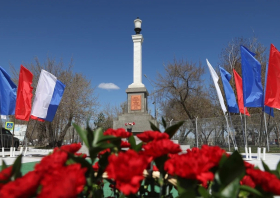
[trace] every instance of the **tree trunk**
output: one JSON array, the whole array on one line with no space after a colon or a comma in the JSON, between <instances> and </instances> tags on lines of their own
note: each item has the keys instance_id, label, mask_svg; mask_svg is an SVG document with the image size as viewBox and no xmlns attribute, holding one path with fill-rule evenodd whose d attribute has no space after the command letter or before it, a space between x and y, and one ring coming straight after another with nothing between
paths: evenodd
<instances>
[{"instance_id":1,"label":"tree trunk","mask_svg":"<svg viewBox=\"0 0 280 198\"><path fill-rule=\"evenodd\" d=\"M49 138L48 137L49 146L54 147L56 146L54 139L54 133L53 129L52 124L51 122L46 122L46 127L48 128Z\"/></svg>"},{"instance_id":2,"label":"tree trunk","mask_svg":"<svg viewBox=\"0 0 280 198\"><path fill-rule=\"evenodd\" d=\"M65 126L61 133L60 134L58 138L57 145L60 146L61 146L67 131L71 126L72 120L73 120L73 116L71 115L68 120L68 122Z\"/></svg>"},{"instance_id":3,"label":"tree trunk","mask_svg":"<svg viewBox=\"0 0 280 198\"><path fill-rule=\"evenodd\" d=\"M75 131L73 126L72 131L72 141L70 142L74 143L75 141L74 142L75 138L75 132L74 134Z\"/></svg>"}]
</instances>

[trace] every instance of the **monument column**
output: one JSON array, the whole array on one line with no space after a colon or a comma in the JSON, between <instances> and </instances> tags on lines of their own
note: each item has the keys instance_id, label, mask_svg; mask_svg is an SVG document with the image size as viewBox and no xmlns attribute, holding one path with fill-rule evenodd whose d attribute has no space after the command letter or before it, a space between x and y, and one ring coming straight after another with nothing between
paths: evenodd
<instances>
[{"instance_id":1,"label":"monument column","mask_svg":"<svg viewBox=\"0 0 280 198\"><path fill-rule=\"evenodd\" d=\"M141 29L141 25L142 21L138 18L135 20L134 21L135 25L135 29L136 35L132 35L133 45L133 82L132 84L128 86L128 88L132 88L145 87L143 83L142 85L142 44L144 39L142 35L143 34L140 34Z\"/></svg>"},{"instance_id":2,"label":"monument column","mask_svg":"<svg viewBox=\"0 0 280 198\"><path fill-rule=\"evenodd\" d=\"M136 122L132 129L132 134L136 134L140 133L144 131L151 130L150 123L151 122L157 126L158 126L157 120L151 116L148 112L148 103L147 99L149 94L145 86L142 82L142 49L143 37L141 33L140 35L141 29L141 25L142 21L138 18L134 20L135 28L135 35L132 35L133 45L133 83L129 85L126 90L127 96L127 112L119 116L118 119L113 121L113 128L115 129L120 128L124 128L126 123Z\"/></svg>"}]
</instances>

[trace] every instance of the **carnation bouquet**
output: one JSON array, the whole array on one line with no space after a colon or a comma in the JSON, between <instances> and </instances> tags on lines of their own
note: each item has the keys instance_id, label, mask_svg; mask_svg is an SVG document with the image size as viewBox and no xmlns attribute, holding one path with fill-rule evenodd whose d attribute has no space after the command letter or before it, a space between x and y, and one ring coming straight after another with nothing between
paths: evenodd
<instances>
[{"instance_id":1,"label":"carnation bouquet","mask_svg":"<svg viewBox=\"0 0 280 198\"><path fill-rule=\"evenodd\" d=\"M244 161L241 155L236 151L231 154L216 146L209 146L205 145L200 148L193 148L183 152L179 145L174 143L170 140L183 123L183 121L167 128L164 118L162 122L165 131L161 133L158 128L151 123L152 131L146 131L136 136L143 141L137 145L133 135L124 129L109 129L104 132L101 128L94 131L88 127L85 129L73 124L89 151L89 156L77 152L81 148L80 144L67 145L54 149L52 153L45 157L26 175L22 175L20 170L22 156L18 157L12 166L8 166L3 162L2 169L0 173L0 197L11 198L47 197L56 198L83 198L104 197L104 185L111 189L111 197L119 197L140 198L151 197L168 198L173 196L196 198L201 197L205 198L244 197L272 197L280 194L280 163L275 170L270 170L263 161L265 172Z\"/></svg>"}]
</instances>

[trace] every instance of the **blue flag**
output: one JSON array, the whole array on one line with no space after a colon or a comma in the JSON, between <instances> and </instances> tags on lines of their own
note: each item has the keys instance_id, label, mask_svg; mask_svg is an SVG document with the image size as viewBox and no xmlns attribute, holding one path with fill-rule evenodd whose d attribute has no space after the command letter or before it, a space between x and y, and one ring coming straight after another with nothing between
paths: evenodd
<instances>
[{"instance_id":1,"label":"blue flag","mask_svg":"<svg viewBox=\"0 0 280 198\"><path fill-rule=\"evenodd\" d=\"M274 117L274 112L273 108L269 107L264 105L264 102L263 105L263 111L273 117ZM264 92L265 94L266 89L267 75L268 69L268 65L266 65L265 81ZM263 101L265 100L265 97L262 98L264 98Z\"/></svg>"},{"instance_id":2,"label":"blue flag","mask_svg":"<svg viewBox=\"0 0 280 198\"><path fill-rule=\"evenodd\" d=\"M65 86L61 81L57 80L55 85L54 90L50 104L48 108L47 115L45 119L43 119L51 122L54 118L59 105L63 95L65 88Z\"/></svg>"},{"instance_id":3,"label":"blue flag","mask_svg":"<svg viewBox=\"0 0 280 198\"><path fill-rule=\"evenodd\" d=\"M226 98L228 110L228 112L237 113L239 113L239 109L234 92L229 82L231 79L231 74L226 71L226 70L221 67L218 68L220 68L220 72L222 80L224 90Z\"/></svg>"},{"instance_id":4,"label":"blue flag","mask_svg":"<svg viewBox=\"0 0 280 198\"><path fill-rule=\"evenodd\" d=\"M16 98L17 91L17 87L13 82L10 77L4 69L0 66L0 109L0 114L3 115L13 115L15 114Z\"/></svg>"},{"instance_id":5,"label":"blue flag","mask_svg":"<svg viewBox=\"0 0 280 198\"><path fill-rule=\"evenodd\" d=\"M255 54L249 51L246 47L242 46L241 47L241 54L242 74L243 94L244 103L244 107L263 107L263 88L261 82L261 66L259 62L254 58Z\"/></svg>"}]
</instances>

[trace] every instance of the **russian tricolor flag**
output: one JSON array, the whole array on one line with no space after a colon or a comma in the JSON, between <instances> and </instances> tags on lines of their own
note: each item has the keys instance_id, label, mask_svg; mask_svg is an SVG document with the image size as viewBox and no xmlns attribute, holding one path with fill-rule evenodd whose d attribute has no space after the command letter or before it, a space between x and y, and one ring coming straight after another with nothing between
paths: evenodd
<instances>
[{"instance_id":1,"label":"russian tricolor flag","mask_svg":"<svg viewBox=\"0 0 280 198\"><path fill-rule=\"evenodd\" d=\"M64 92L65 86L62 82L58 80L55 76L48 72L42 69L39 79L32 108L31 115L51 122L53 120L57 110L59 104L62 98Z\"/></svg>"}]
</instances>

